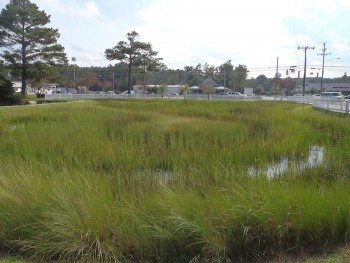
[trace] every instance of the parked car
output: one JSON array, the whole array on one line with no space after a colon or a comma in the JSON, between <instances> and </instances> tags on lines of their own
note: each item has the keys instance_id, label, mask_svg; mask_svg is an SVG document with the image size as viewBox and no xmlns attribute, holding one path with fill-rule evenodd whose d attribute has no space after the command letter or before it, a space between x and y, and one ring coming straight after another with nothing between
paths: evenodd
<instances>
[{"instance_id":1,"label":"parked car","mask_svg":"<svg viewBox=\"0 0 350 263\"><path fill-rule=\"evenodd\" d=\"M106 94L111 95L115 95L115 92L113 91L107 91Z\"/></svg>"},{"instance_id":2,"label":"parked car","mask_svg":"<svg viewBox=\"0 0 350 263\"><path fill-rule=\"evenodd\" d=\"M346 96L345 95L344 99L350 99L350 94Z\"/></svg>"},{"instance_id":3,"label":"parked car","mask_svg":"<svg viewBox=\"0 0 350 263\"><path fill-rule=\"evenodd\" d=\"M246 94L242 94L239 92L227 92L226 95L232 97L239 99L246 99L248 96Z\"/></svg>"}]
</instances>

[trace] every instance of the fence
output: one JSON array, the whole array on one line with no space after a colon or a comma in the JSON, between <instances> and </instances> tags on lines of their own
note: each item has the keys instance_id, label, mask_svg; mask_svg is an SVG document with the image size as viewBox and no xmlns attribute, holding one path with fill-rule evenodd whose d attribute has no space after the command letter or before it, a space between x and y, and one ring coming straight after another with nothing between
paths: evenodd
<instances>
[{"instance_id":1,"label":"fence","mask_svg":"<svg viewBox=\"0 0 350 263\"><path fill-rule=\"evenodd\" d=\"M287 97L287 101L292 102L299 103L312 104L314 108L318 108L330 111L335 111L349 114L350 110L350 100L338 99L331 98L331 99L317 97L309 96L289 96L291 97Z\"/></svg>"},{"instance_id":2,"label":"fence","mask_svg":"<svg viewBox=\"0 0 350 263\"><path fill-rule=\"evenodd\" d=\"M349 114L350 110L350 100L336 99L315 99L313 103L313 107L315 108L319 108L330 111L334 111L341 112Z\"/></svg>"},{"instance_id":3,"label":"fence","mask_svg":"<svg viewBox=\"0 0 350 263\"><path fill-rule=\"evenodd\" d=\"M88 100L93 99L91 100L102 99L152 99L156 98L173 99L183 99L184 97L183 95L172 95L150 94L111 94L96 94L90 93L92 94L45 94L45 99L48 100ZM231 100L235 100L244 99L241 97L229 96L212 94L209 97L211 99ZM186 99L208 99L208 94L189 94L185 96ZM261 99L260 97L256 97L253 99ZM253 97L251 96L246 99L252 99Z\"/></svg>"},{"instance_id":4,"label":"fence","mask_svg":"<svg viewBox=\"0 0 350 263\"><path fill-rule=\"evenodd\" d=\"M309 96L300 96L274 97L270 97L266 96L262 97L258 96L249 96L247 100L275 100L291 102L295 103L312 104L314 108L318 108L330 111L334 111L346 113L350 114L350 100L338 99L326 99L317 97ZM68 100L109 99L153 99L157 98L176 99L182 99L185 98L181 95L172 95L168 96L157 94L138 94L132 95L110 94L46 94L45 97L46 100ZM216 95L210 95L210 99L235 100L243 98L237 98L228 96ZM200 94L189 94L191 95L186 95L186 99L208 99L208 95Z\"/></svg>"},{"instance_id":5,"label":"fence","mask_svg":"<svg viewBox=\"0 0 350 263\"><path fill-rule=\"evenodd\" d=\"M313 104L315 98L312 96L287 96L286 99L289 102L301 103L308 104Z\"/></svg>"}]
</instances>

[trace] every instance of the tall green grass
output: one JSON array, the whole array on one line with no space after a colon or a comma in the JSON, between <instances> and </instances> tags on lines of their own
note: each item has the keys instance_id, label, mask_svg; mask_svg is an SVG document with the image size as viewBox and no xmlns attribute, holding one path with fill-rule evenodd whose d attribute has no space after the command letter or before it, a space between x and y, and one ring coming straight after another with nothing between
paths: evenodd
<instances>
[{"instance_id":1,"label":"tall green grass","mask_svg":"<svg viewBox=\"0 0 350 263\"><path fill-rule=\"evenodd\" d=\"M296 253L328 248L349 240L349 172L348 155L350 148L350 118L318 112L305 105L262 102L176 101L107 101L109 100L28 107L0 108L0 244L38 259L55 260L107 262L187 262L215 262L245 260L263 260L281 252ZM325 162L317 167L288 171L284 175L269 179L262 173L253 176L248 172L251 167L261 170L283 158L304 162L312 145L324 147Z\"/></svg>"}]
</instances>

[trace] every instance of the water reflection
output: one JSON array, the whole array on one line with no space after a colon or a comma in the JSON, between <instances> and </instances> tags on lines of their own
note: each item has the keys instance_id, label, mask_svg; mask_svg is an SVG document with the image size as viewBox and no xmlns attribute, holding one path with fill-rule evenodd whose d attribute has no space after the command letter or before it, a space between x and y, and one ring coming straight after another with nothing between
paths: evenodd
<instances>
[{"instance_id":1,"label":"water reflection","mask_svg":"<svg viewBox=\"0 0 350 263\"><path fill-rule=\"evenodd\" d=\"M270 179L282 176L285 172L290 171L298 172L303 170L307 168L312 168L316 167L320 165L324 162L324 147L318 146L311 146L310 149L309 154L305 161L290 160L287 158L283 158L277 163L273 163L267 166L266 169L258 169L254 167L250 167L247 173L251 176L263 175L265 174Z\"/></svg>"}]
</instances>

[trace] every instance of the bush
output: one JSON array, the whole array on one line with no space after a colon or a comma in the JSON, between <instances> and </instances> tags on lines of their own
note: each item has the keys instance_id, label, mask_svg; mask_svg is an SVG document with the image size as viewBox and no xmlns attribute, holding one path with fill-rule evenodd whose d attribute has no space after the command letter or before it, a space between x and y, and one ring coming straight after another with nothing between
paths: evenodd
<instances>
[{"instance_id":1,"label":"bush","mask_svg":"<svg viewBox=\"0 0 350 263\"><path fill-rule=\"evenodd\" d=\"M0 75L0 105L10 105L19 104L22 99L22 95L20 94L15 94L15 92L13 88L12 83L4 77L5 76Z\"/></svg>"}]
</instances>

